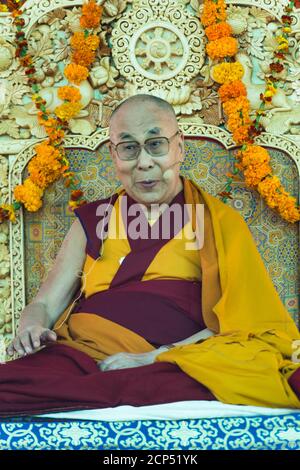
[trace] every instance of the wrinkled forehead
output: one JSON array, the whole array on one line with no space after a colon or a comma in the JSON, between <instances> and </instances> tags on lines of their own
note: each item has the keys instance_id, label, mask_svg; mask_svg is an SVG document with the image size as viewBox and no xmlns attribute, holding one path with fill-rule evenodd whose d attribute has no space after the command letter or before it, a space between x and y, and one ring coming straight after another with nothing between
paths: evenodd
<instances>
[{"instance_id":1,"label":"wrinkled forehead","mask_svg":"<svg viewBox=\"0 0 300 470\"><path fill-rule=\"evenodd\" d=\"M139 106L128 106L120 108L116 114L110 121L110 139L117 141L129 139L138 140L144 137L149 136L165 135L171 129L177 129L177 121L170 113L156 106L143 104L139 104Z\"/></svg>"}]
</instances>

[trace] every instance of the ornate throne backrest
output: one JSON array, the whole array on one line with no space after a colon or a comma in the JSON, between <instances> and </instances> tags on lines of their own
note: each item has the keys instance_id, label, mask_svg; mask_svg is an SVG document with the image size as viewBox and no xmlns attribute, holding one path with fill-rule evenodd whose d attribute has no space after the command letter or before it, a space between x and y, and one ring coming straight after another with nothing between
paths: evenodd
<instances>
[{"instance_id":1,"label":"ornate throne backrest","mask_svg":"<svg viewBox=\"0 0 300 470\"><path fill-rule=\"evenodd\" d=\"M15 329L24 306L32 300L52 265L64 237L74 219L74 215L68 208L70 190L65 187L61 178L45 191L43 207L36 213L23 211L20 218L11 227L11 264L13 329ZM240 175L240 181L233 181L232 199L226 201L244 217L249 226L263 260L278 292L285 306L298 325L300 280L298 267L300 248L299 224L288 223L267 206L256 191L247 189ZM225 189L226 175L234 169L236 148L230 134L215 126L183 123L180 127L185 134L185 160L181 167L181 173L197 182L209 193L216 196ZM72 170L74 170L89 201L96 200L108 196L120 187L107 146L108 128L102 129L91 136L70 136L65 139L65 146ZM299 159L300 150L297 145L285 138L262 134L256 141L270 150L271 164L275 174L279 176L285 187L294 197L299 198ZM17 155L10 172L10 191L27 176L26 166L34 154L34 149L33 144Z\"/></svg>"}]
</instances>

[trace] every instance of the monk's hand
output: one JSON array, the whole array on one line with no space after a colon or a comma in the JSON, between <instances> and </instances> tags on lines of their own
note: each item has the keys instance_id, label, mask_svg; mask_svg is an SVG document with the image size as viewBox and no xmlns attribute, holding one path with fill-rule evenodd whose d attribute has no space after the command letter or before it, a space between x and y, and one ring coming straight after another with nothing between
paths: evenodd
<instances>
[{"instance_id":1,"label":"monk's hand","mask_svg":"<svg viewBox=\"0 0 300 470\"><path fill-rule=\"evenodd\" d=\"M100 370L105 371L120 369L137 367L154 363L155 358L158 353L158 350L154 350L146 353L139 353L141 354L123 352L112 355L103 360L98 362L97 364Z\"/></svg>"},{"instance_id":2,"label":"monk's hand","mask_svg":"<svg viewBox=\"0 0 300 470\"><path fill-rule=\"evenodd\" d=\"M34 353L42 346L50 342L56 342L57 336L55 332L47 328L37 325L33 326L29 326L19 331L17 335L9 345L7 348L7 355L12 356L16 353L21 356Z\"/></svg>"}]
</instances>

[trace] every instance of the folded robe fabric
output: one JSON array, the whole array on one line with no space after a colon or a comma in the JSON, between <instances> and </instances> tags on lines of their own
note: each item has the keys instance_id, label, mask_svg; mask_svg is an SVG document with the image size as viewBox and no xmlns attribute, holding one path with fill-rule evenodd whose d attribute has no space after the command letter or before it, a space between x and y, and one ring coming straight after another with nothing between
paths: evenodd
<instances>
[{"instance_id":1,"label":"folded robe fabric","mask_svg":"<svg viewBox=\"0 0 300 470\"><path fill-rule=\"evenodd\" d=\"M292 360L295 341L300 339L299 331L282 303L262 260L247 224L239 213L207 193L193 181L184 178L184 190L186 204L191 204L193 216L193 229L199 234L201 220L197 220L196 204L204 204L204 244L200 252L202 272L202 315L207 326L217 334L197 344L179 346L162 353L155 358L156 362L164 361L176 364L186 373L209 388L217 399L226 403L276 407L300 408L300 401L289 384L288 379L297 374L299 383L299 362Z\"/></svg>"}]
</instances>

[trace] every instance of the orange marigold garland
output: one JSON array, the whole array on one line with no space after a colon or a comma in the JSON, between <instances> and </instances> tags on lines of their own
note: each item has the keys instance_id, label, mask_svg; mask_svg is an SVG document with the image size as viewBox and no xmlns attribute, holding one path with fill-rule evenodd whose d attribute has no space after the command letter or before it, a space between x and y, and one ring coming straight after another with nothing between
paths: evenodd
<instances>
[{"instance_id":1,"label":"orange marigold garland","mask_svg":"<svg viewBox=\"0 0 300 470\"><path fill-rule=\"evenodd\" d=\"M247 186L254 188L259 192L269 206L274 209L286 220L290 222L300 221L300 209L297 205L296 199L287 193L278 178L273 175L268 152L260 146L254 144L254 138L262 132L263 128L259 122L261 116L264 115L266 103L270 103L276 92L276 82L280 79L275 75L282 71L284 67L281 61L288 49L288 35L291 31L290 26L292 20L289 14L294 6L294 1L290 1L289 5L284 8L287 14L282 16L283 32L277 39L279 44L274 56L278 61L270 63L270 74L266 77L267 83L265 92L260 96L262 103L260 107L256 112L256 118L254 124L249 116L250 108L246 89L242 81L244 70L242 64L234 60L238 45L236 39L232 37L232 29L226 22L226 5L224 0L204 0L203 11L201 18L202 23L205 27L205 32L209 42L206 47L207 53L212 60L224 60L214 66L212 72L213 79L221 85L218 91L223 107L224 112L227 117L227 125L233 136L234 141L242 147L237 154L238 161L233 172L227 175L227 183L224 191L219 193L225 203L231 196L231 184L239 169L243 172L245 180Z\"/></svg>"},{"instance_id":2,"label":"orange marigold garland","mask_svg":"<svg viewBox=\"0 0 300 470\"><path fill-rule=\"evenodd\" d=\"M21 8L25 0L8 0L6 9L0 11L10 11L16 30L16 40L17 46L16 55L24 68L33 92L32 98L38 111L38 122L43 125L48 136L47 140L35 146L36 154L31 160L28 166L29 175L23 183L14 188L15 201L11 204L0 204L0 223L6 220L16 221L16 211L23 205L28 211L37 211L42 205L42 198L44 190L52 183L63 176L65 186L72 189L69 204L70 211L87 202L83 198L83 191L78 188L79 182L75 177L74 172L68 171L70 166L62 146L62 142L70 119L77 115L82 107L80 101L81 97L80 90L74 86L63 86L58 89L58 97L64 102L55 108L53 117L46 108L46 102L39 94L40 87L35 76L36 70L31 56L28 52L28 44L23 29L25 24ZM101 18L103 7L96 4L94 0L89 0L83 5L80 23L84 31L75 33L71 39L72 56L71 61L65 68L64 73L69 82L77 86L89 76L89 67L95 58L96 51L100 42L98 36L89 31L99 26Z\"/></svg>"}]
</instances>

